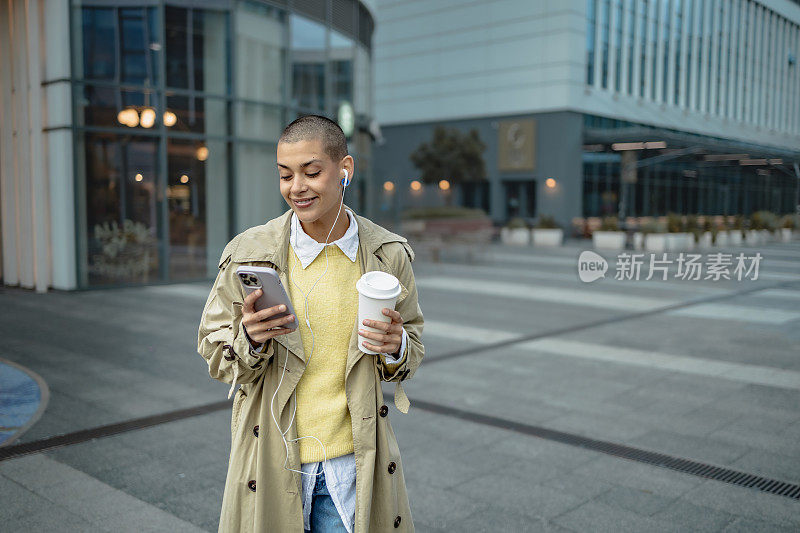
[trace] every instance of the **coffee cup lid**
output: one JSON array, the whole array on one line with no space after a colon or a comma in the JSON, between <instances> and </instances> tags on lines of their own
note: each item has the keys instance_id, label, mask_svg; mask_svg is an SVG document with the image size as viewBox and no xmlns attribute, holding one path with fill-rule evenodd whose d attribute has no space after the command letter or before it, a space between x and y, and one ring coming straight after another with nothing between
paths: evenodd
<instances>
[{"instance_id":1,"label":"coffee cup lid","mask_svg":"<svg viewBox=\"0 0 800 533\"><path fill-rule=\"evenodd\" d=\"M396 297L400 294L401 290L399 280L394 276L382 271L372 271L363 274L356 284L356 287L359 292L367 297L379 299L388 299Z\"/></svg>"}]
</instances>

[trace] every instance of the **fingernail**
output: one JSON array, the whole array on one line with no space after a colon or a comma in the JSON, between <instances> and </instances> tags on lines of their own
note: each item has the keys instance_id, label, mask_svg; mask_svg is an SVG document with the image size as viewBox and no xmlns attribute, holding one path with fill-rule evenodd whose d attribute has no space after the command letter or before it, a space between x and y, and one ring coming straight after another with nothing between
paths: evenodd
<instances>
[{"instance_id":1,"label":"fingernail","mask_svg":"<svg viewBox=\"0 0 800 533\"><path fill-rule=\"evenodd\" d=\"M362 321L363 326L364 325L368 325L368 319L367 321L366 319Z\"/></svg>"},{"instance_id":2,"label":"fingernail","mask_svg":"<svg viewBox=\"0 0 800 533\"><path fill-rule=\"evenodd\" d=\"M284 311L286 309L285 305L281 305L280 307L280 311Z\"/></svg>"}]
</instances>

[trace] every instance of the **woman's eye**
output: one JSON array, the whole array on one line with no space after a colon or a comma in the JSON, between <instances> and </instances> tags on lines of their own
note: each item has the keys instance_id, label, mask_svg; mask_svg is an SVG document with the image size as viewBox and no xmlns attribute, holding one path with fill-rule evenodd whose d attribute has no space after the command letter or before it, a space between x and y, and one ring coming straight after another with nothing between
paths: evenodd
<instances>
[{"instance_id":1,"label":"woman's eye","mask_svg":"<svg viewBox=\"0 0 800 533\"><path fill-rule=\"evenodd\" d=\"M311 174L307 174L307 176L312 177L314 177L320 174L320 171L315 172L317 173Z\"/></svg>"},{"instance_id":2,"label":"woman's eye","mask_svg":"<svg viewBox=\"0 0 800 533\"><path fill-rule=\"evenodd\" d=\"M280 176L281 179L286 180L290 179L293 177L290 175L288 176Z\"/></svg>"}]
</instances>

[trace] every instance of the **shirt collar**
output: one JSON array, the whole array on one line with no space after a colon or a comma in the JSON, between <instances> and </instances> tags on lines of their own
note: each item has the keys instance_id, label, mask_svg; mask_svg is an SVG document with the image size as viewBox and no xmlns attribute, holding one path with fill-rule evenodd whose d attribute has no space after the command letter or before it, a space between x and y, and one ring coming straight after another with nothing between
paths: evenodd
<instances>
[{"instance_id":1,"label":"shirt collar","mask_svg":"<svg viewBox=\"0 0 800 533\"><path fill-rule=\"evenodd\" d=\"M304 270L324 249L324 244L317 241L308 235L303 229L296 215L293 211L290 226L290 245L299 259ZM349 225L344 235L340 239L328 244L330 245L336 244L341 250L352 262L356 261L359 242L358 227L355 217L349 209L345 208L344 210L349 219Z\"/></svg>"}]
</instances>

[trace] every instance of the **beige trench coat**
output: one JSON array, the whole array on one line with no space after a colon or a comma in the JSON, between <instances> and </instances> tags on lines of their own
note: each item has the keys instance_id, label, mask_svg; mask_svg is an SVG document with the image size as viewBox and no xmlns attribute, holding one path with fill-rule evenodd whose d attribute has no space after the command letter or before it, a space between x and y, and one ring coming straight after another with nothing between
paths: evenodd
<instances>
[{"instance_id":1,"label":"beige trench coat","mask_svg":"<svg viewBox=\"0 0 800 533\"><path fill-rule=\"evenodd\" d=\"M226 245L219 262L219 271L203 311L198 336L198 353L206 360L211 378L230 384L241 384L233 400L231 427L232 442L219 526L219 532L303 532L300 474L284 468L285 445L270 414L270 402L286 362L286 372L274 403L274 413L284 431L289 426L293 404L290 398L305 368L305 357L299 330L271 339L262 353L252 351L241 324L244 293L235 274L236 267L242 264L268 266L276 269L284 286L289 286L286 272L291 209L283 215L240 233ZM408 412L409 402L400 382L413 376L425 353L421 338L423 319L411 265L415 255L405 239L356 214L361 252L361 272L379 270L391 273L401 281L401 292L395 308L401 314L408 337L406 351L401 356L400 365L392 372L379 357L360 352L357 333L358 325L354 323L347 356L345 387L348 408L351 414L356 468L356 500L354 533L393 531L414 531L399 448L391 425L380 385L381 381L396 382L394 403L401 412ZM299 443L290 441L287 467L300 471ZM287 440L298 437L294 422L286 435Z\"/></svg>"}]
</instances>

